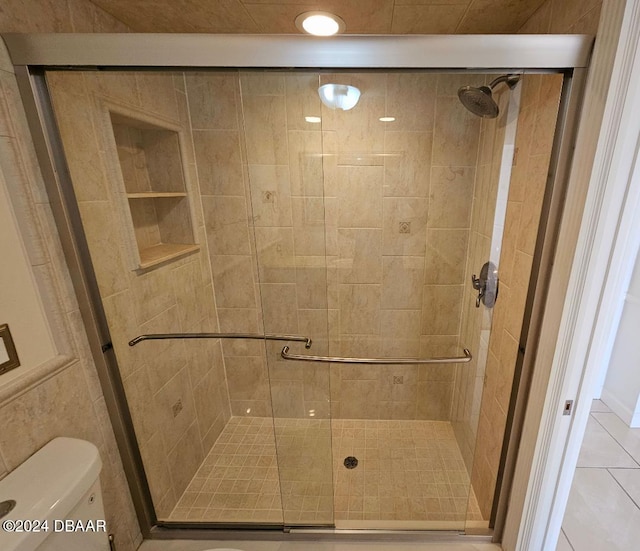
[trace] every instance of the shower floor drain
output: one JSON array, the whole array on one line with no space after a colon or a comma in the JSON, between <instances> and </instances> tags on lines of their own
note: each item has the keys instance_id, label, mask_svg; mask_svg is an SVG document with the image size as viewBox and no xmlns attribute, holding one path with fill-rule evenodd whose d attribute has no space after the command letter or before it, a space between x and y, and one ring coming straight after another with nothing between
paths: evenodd
<instances>
[{"instance_id":1,"label":"shower floor drain","mask_svg":"<svg viewBox=\"0 0 640 551\"><path fill-rule=\"evenodd\" d=\"M349 456L344 459L344 466L348 469L352 469L356 468L358 464L358 460L355 456Z\"/></svg>"}]
</instances>

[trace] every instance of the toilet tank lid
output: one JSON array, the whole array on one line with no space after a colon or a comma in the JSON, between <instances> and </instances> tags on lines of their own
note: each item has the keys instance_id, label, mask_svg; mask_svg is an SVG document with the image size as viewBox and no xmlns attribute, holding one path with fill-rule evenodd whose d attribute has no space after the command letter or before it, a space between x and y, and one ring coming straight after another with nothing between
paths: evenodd
<instances>
[{"instance_id":1,"label":"toilet tank lid","mask_svg":"<svg viewBox=\"0 0 640 551\"><path fill-rule=\"evenodd\" d=\"M61 437L51 441L0 481L0 501L15 500L17 506L2 520L9 519L52 520L65 518L98 478L102 465L98 449L91 443L83 440ZM0 530L0 550L12 550L27 549L25 538L15 536L29 536L29 534L8 534ZM8 535L10 541L4 541Z\"/></svg>"}]
</instances>

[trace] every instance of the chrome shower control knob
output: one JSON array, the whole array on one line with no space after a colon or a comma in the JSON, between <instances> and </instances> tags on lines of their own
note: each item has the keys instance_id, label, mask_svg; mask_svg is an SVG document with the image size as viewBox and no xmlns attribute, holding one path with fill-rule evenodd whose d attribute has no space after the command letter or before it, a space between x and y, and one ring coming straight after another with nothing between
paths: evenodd
<instances>
[{"instance_id":1,"label":"chrome shower control knob","mask_svg":"<svg viewBox=\"0 0 640 551\"><path fill-rule=\"evenodd\" d=\"M473 288L479 292L476 298L476 308L480 307L481 302L488 308L493 308L498 295L498 290L499 282L497 268L492 262L487 262L482 267L479 278L474 273L471 278Z\"/></svg>"}]
</instances>

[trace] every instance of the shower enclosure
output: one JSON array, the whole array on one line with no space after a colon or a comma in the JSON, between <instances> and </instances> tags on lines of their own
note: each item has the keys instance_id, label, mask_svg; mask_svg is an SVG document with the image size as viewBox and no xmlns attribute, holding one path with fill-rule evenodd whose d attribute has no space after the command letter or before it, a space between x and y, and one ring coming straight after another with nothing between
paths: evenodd
<instances>
[{"instance_id":1,"label":"shower enclosure","mask_svg":"<svg viewBox=\"0 0 640 551\"><path fill-rule=\"evenodd\" d=\"M328 527L355 529L454 530L489 528L501 490L512 408L511 386L518 377L518 354L529 324L527 302L534 292L540 246L559 141L556 130L562 95L568 96L574 63L560 66L526 61L492 70L402 69L322 63L323 70L206 68L141 70L93 60L80 70L57 69L53 61L31 81L37 83L51 143L61 144L58 161L67 207L79 217L75 237L85 248L95 279L94 307L104 315L105 348L116 352L111 375L123 393L122 406L133 443L133 463L140 459L140 493L153 507L150 520L161 526ZM361 93L354 107L344 110L321 98L317 90L327 83L354 87ZM472 88L483 91L469 100L483 103L485 119L467 110L460 101Z\"/></svg>"}]
</instances>

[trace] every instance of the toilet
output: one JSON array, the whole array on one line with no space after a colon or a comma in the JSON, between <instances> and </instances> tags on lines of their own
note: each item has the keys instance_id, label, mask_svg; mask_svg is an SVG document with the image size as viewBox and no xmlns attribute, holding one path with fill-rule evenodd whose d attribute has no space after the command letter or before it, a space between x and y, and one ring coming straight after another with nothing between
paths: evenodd
<instances>
[{"instance_id":1,"label":"toilet","mask_svg":"<svg viewBox=\"0 0 640 551\"><path fill-rule=\"evenodd\" d=\"M82 440L60 437L51 441L21 465L0 481L0 515L4 514L0 520L0 550L7 551L110 551L110 542L105 520L99 477L102 465L98 450L93 444Z\"/></svg>"}]
</instances>

